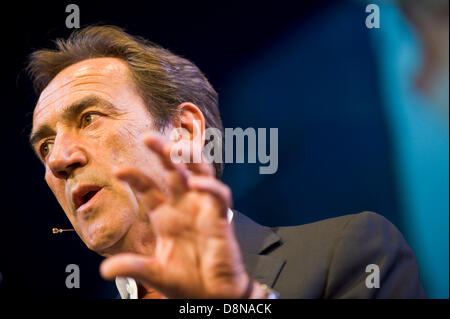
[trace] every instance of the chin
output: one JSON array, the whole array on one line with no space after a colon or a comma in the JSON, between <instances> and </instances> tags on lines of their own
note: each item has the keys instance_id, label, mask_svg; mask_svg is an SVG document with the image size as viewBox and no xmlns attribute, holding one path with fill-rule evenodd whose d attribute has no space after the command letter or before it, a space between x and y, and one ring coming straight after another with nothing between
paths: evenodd
<instances>
[{"instance_id":1,"label":"chin","mask_svg":"<svg viewBox=\"0 0 450 319\"><path fill-rule=\"evenodd\" d=\"M102 225L97 224L93 225L90 225L86 231L82 231L83 236L82 238L87 248L103 256L109 255L113 253L116 249L119 243L126 234L127 230L123 225L119 225L119 227L110 227L113 225Z\"/></svg>"}]
</instances>

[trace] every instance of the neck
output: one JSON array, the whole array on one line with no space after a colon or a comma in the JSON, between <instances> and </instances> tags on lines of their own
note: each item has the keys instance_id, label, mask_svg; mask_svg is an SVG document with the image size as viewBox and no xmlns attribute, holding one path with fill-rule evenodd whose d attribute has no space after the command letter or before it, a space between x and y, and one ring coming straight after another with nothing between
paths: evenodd
<instances>
[{"instance_id":1,"label":"neck","mask_svg":"<svg viewBox=\"0 0 450 319\"><path fill-rule=\"evenodd\" d=\"M131 227L123 239L123 242L116 248L117 252L116 253L128 252L132 252L140 255L153 256L155 249L155 237L150 224L140 222L142 223L137 223ZM138 299L168 299L158 291L154 289L149 285L143 284L137 282L138 286Z\"/></svg>"},{"instance_id":2,"label":"neck","mask_svg":"<svg viewBox=\"0 0 450 319\"><path fill-rule=\"evenodd\" d=\"M130 252L142 255L153 256L155 248L155 237L148 219L147 221L142 221L133 225L122 238L122 239L112 246L106 251L101 253L102 256L107 257L126 252ZM148 285L139 283L137 281L138 289L138 299L168 299L162 294Z\"/></svg>"}]
</instances>

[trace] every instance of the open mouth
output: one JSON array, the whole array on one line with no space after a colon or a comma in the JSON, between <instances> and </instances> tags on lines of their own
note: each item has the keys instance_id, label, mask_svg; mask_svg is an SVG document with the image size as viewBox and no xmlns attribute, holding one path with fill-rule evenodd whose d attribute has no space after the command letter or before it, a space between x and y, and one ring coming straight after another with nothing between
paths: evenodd
<instances>
[{"instance_id":1,"label":"open mouth","mask_svg":"<svg viewBox=\"0 0 450 319\"><path fill-rule=\"evenodd\" d=\"M72 197L75 208L76 209L77 209L88 202L100 191L102 187L94 185L82 185L84 186L77 187L77 189L73 192L73 196Z\"/></svg>"}]
</instances>

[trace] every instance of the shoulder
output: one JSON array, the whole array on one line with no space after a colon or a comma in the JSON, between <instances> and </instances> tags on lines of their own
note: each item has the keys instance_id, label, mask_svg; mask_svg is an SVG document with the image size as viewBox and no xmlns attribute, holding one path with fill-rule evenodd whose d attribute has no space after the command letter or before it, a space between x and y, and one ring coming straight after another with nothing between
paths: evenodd
<instances>
[{"instance_id":1,"label":"shoulder","mask_svg":"<svg viewBox=\"0 0 450 319\"><path fill-rule=\"evenodd\" d=\"M273 227L272 230L279 236L280 236L284 244L288 245L293 244L298 245L299 242L306 243L313 246L316 241L325 248L327 247L331 248L343 237L348 236L352 233L357 234L365 233L365 229L373 228L376 225L393 225L386 219L380 215L372 212L364 212L356 214L350 214L301 225L291 226Z\"/></svg>"},{"instance_id":2,"label":"shoulder","mask_svg":"<svg viewBox=\"0 0 450 319\"><path fill-rule=\"evenodd\" d=\"M364 212L353 217L346 226L336 244L328 277L327 293L331 296L350 298L426 298L425 293L421 284L417 262L414 253L399 230L383 216L370 212ZM376 266L379 283L379 288L371 288L367 286L366 280L368 276L368 267L373 270Z\"/></svg>"},{"instance_id":3,"label":"shoulder","mask_svg":"<svg viewBox=\"0 0 450 319\"><path fill-rule=\"evenodd\" d=\"M296 235L306 232L326 232L333 235L338 235L347 230L352 229L356 230L362 228L368 228L382 225L389 228L396 228L391 222L384 217L376 213L367 211L355 214L350 214L301 225L291 226L273 227L274 231L281 235L298 234Z\"/></svg>"},{"instance_id":4,"label":"shoulder","mask_svg":"<svg viewBox=\"0 0 450 319\"><path fill-rule=\"evenodd\" d=\"M275 233L281 237L284 243L289 244L293 241L298 243L299 240L308 241L319 241L322 245L335 247L340 243L349 241L348 246L361 246L361 248L369 249L371 247L379 247L386 243L390 243L390 248L397 247L403 247L406 243L405 239L397 228L387 219L376 213L367 211L356 214L351 214L302 225L296 226L278 227L272 228Z\"/></svg>"},{"instance_id":5,"label":"shoulder","mask_svg":"<svg viewBox=\"0 0 450 319\"><path fill-rule=\"evenodd\" d=\"M272 228L280 237L284 247L278 253L282 254L295 265L290 271L292 275L300 269L307 276L313 276L315 284L320 282L322 298L401 298L426 297L420 282L417 263L413 252L400 232L391 222L384 217L374 212L363 212L361 213L348 215L299 226ZM380 271L380 289L369 289L365 282L368 275L366 271L368 265L376 265Z\"/></svg>"}]
</instances>

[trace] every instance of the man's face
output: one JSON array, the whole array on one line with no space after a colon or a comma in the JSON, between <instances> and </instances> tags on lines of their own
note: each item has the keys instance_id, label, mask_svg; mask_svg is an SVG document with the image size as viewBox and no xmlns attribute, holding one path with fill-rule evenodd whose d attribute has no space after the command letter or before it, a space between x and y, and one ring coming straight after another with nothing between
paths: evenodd
<instances>
[{"instance_id":1,"label":"man's face","mask_svg":"<svg viewBox=\"0 0 450 319\"><path fill-rule=\"evenodd\" d=\"M139 138L142 133L154 129L152 120L143 101L133 86L127 64L122 60L114 58L97 58L83 61L68 67L59 73L49 84L42 93L34 111L32 136L34 149L45 165L45 179L76 231L89 248L101 254L123 239L132 226L139 221L147 218L135 194L128 184L116 179L113 172L120 167L134 167L146 171L157 180L162 180L160 165L155 156L145 146Z\"/></svg>"}]
</instances>

